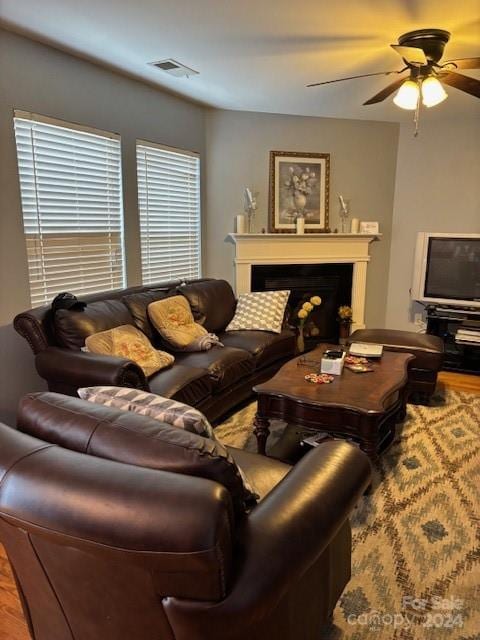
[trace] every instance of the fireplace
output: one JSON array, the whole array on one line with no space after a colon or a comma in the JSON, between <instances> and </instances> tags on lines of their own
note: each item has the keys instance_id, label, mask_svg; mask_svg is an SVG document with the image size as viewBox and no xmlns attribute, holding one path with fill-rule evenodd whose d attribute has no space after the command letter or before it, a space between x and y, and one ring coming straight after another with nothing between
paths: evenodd
<instances>
[{"instance_id":1,"label":"fireplace","mask_svg":"<svg viewBox=\"0 0 480 640\"><path fill-rule=\"evenodd\" d=\"M235 252L234 265L235 269L234 280L237 295L251 291L253 286L259 289L267 286L257 281L253 282L252 273L259 267L275 267L280 270L275 271L272 278L290 278L291 271L287 268L293 266L295 277L303 267L330 267L325 271L320 271L320 277L325 276L323 283L317 280L309 280L309 288L326 300L321 308L323 312L329 311L329 324L335 321L337 309L342 302L351 305L353 313L352 330L365 328L365 303L367 279L367 265L370 260L369 243L380 240L382 234L313 234L229 234L226 240L234 244ZM337 325L328 324L325 319L319 328L323 339L334 338L338 329ZM335 285L330 278L335 272L340 280L339 288L340 292L335 295L329 289ZM277 287L293 289L284 279ZM347 292L348 282L343 278L350 278L351 288ZM325 291L317 289L321 284L326 287ZM348 272L346 276L342 271L346 265ZM269 281L269 289L275 282ZM258 274L264 277L262 270Z\"/></svg>"},{"instance_id":2,"label":"fireplace","mask_svg":"<svg viewBox=\"0 0 480 640\"><path fill-rule=\"evenodd\" d=\"M327 342L338 343L339 326L337 320L337 310L340 305L351 305L351 297L353 268L352 264L328 264L252 265L251 278L251 291L282 290L287 289L291 291L288 304L287 321L292 325L296 325L296 312L303 302L315 295L322 297L322 304L311 312L304 326L304 332L306 347L311 349L317 342Z\"/></svg>"}]
</instances>

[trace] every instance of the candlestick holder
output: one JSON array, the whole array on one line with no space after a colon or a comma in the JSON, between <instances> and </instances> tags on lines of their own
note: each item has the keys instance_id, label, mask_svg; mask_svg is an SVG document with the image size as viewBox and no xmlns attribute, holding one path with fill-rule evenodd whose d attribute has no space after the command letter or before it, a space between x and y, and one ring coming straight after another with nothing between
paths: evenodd
<instances>
[{"instance_id":1,"label":"candlestick holder","mask_svg":"<svg viewBox=\"0 0 480 640\"><path fill-rule=\"evenodd\" d=\"M346 234L347 230L347 223L350 213L350 200L346 200L342 198L340 203L339 216L341 220L341 232Z\"/></svg>"}]
</instances>

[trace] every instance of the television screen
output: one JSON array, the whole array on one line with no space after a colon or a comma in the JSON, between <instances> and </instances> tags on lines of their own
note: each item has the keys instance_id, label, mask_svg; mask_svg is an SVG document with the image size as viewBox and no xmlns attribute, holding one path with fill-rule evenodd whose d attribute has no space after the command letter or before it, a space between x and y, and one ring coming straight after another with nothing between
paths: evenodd
<instances>
[{"instance_id":1,"label":"television screen","mask_svg":"<svg viewBox=\"0 0 480 640\"><path fill-rule=\"evenodd\" d=\"M429 242L424 294L427 298L440 298L470 301L480 300L480 240L476 238L450 238L430 237Z\"/></svg>"}]
</instances>

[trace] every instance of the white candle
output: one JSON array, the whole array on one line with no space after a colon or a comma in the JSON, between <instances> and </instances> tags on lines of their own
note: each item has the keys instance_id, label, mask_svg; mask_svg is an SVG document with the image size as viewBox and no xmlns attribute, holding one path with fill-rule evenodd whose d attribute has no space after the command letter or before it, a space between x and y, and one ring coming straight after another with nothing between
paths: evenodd
<instances>
[{"instance_id":1,"label":"white candle","mask_svg":"<svg viewBox=\"0 0 480 640\"><path fill-rule=\"evenodd\" d=\"M296 230L297 234L304 234L305 224L305 219L302 217L298 217L296 220Z\"/></svg>"},{"instance_id":2,"label":"white candle","mask_svg":"<svg viewBox=\"0 0 480 640\"><path fill-rule=\"evenodd\" d=\"M236 216L236 233L239 234L245 234L246 230L246 220L244 215L242 214L241 214Z\"/></svg>"},{"instance_id":3,"label":"white candle","mask_svg":"<svg viewBox=\"0 0 480 640\"><path fill-rule=\"evenodd\" d=\"M352 218L351 221L351 233L355 234L358 233L359 229L359 219L357 218Z\"/></svg>"}]
</instances>

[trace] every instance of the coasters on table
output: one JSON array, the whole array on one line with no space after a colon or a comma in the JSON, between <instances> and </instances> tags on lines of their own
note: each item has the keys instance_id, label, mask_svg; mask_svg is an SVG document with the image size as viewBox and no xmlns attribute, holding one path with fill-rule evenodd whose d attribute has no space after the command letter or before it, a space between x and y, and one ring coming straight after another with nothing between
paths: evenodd
<instances>
[{"instance_id":1,"label":"coasters on table","mask_svg":"<svg viewBox=\"0 0 480 640\"><path fill-rule=\"evenodd\" d=\"M345 367L351 371L355 373L360 373L373 372L374 368L368 364L363 364L360 363L356 364L346 364Z\"/></svg>"},{"instance_id":2,"label":"coasters on table","mask_svg":"<svg viewBox=\"0 0 480 640\"><path fill-rule=\"evenodd\" d=\"M334 376L329 374L319 373L310 373L305 376L305 380L312 383L321 384L328 384L333 382Z\"/></svg>"},{"instance_id":3,"label":"coasters on table","mask_svg":"<svg viewBox=\"0 0 480 640\"><path fill-rule=\"evenodd\" d=\"M358 356L348 355L345 358L345 365L357 365L359 364L366 365L369 363L368 362L367 358Z\"/></svg>"}]
</instances>

